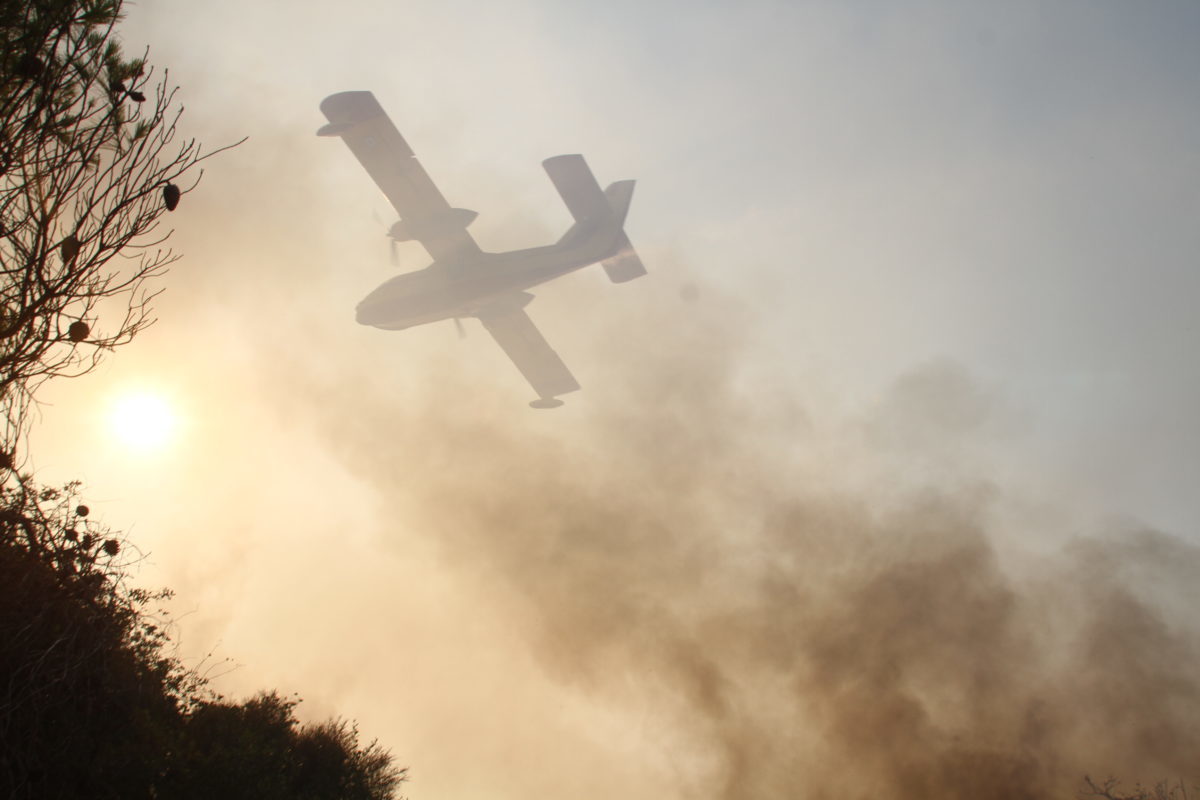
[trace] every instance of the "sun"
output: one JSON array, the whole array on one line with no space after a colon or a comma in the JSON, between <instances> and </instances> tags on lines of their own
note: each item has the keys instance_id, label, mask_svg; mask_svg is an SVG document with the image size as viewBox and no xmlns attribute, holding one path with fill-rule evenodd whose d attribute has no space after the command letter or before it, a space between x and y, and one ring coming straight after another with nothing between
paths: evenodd
<instances>
[{"instance_id":1,"label":"sun","mask_svg":"<svg viewBox=\"0 0 1200 800\"><path fill-rule=\"evenodd\" d=\"M119 395L112 404L109 419L110 431L117 440L128 448L143 452L163 450L173 442L177 433L179 423L178 416L168 399L159 393L146 390L137 390Z\"/></svg>"}]
</instances>

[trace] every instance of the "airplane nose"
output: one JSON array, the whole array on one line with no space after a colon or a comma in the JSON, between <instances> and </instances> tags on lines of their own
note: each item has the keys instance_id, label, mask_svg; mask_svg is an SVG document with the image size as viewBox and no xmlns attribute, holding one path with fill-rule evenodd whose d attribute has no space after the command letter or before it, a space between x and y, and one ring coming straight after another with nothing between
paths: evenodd
<instances>
[{"instance_id":1,"label":"airplane nose","mask_svg":"<svg viewBox=\"0 0 1200 800\"><path fill-rule=\"evenodd\" d=\"M374 325L379 317L377 311L372 305L365 302L361 302L356 306L355 313L355 318L357 323L363 325Z\"/></svg>"}]
</instances>

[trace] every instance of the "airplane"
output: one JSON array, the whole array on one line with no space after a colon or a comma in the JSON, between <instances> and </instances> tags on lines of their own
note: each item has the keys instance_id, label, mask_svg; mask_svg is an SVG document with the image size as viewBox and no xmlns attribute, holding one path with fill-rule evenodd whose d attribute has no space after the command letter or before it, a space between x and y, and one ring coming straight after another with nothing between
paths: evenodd
<instances>
[{"instance_id":1,"label":"airplane","mask_svg":"<svg viewBox=\"0 0 1200 800\"><path fill-rule=\"evenodd\" d=\"M341 137L401 217L387 232L395 242L418 241L434 260L429 267L393 277L368 294L356 307L357 323L387 330L398 330L442 320L477 317L539 395L529 406L541 409L562 406L558 397L581 387L523 309L534 299L527 289L598 262L612 282L621 283L646 275L646 270L623 229L635 181L621 180L602 190L581 155L561 155L544 160L543 166L575 221L555 244L506 252L483 252L466 229L477 215L474 211L451 207L415 157L414 153L370 91L350 91L330 95L319 106L329 123L317 130L317 136Z\"/></svg>"}]
</instances>

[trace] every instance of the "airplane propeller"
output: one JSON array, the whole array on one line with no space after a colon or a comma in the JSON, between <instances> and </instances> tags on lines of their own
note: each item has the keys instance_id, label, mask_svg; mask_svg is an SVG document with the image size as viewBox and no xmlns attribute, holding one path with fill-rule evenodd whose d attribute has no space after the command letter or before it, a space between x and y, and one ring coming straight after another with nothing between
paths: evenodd
<instances>
[{"instance_id":1,"label":"airplane propeller","mask_svg":"<svg viewBox=\"0 0 1200 800\"><path fill-rule=\"evenodd\" d=\"M455 316L454 321L458 335L460 340L466 338L466 330L461 318Z\"/></svg>"},{"instance_id":2,"label":"airplane propeller","mask_svg":"<svg viewBox=\"0 0 1200 800\"><path fill-rule=\"evenodd\" d=\"M390 227L384 221L377 209L372 209L372 216L375 222L380 225L385 227L385 234L389 239L389 261L392 266L399 266L397 243L390 233Z\"/></svg>"}]
</instances>

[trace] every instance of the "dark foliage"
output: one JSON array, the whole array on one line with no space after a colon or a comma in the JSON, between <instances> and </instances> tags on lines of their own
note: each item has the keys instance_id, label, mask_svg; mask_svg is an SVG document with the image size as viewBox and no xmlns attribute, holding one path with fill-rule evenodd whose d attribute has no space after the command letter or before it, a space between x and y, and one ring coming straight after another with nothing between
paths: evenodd
<instances>
[{"instance_id":1,"label":"dark foliage","mask_svg":"<svg viewBox=\"0 0 1200 800\"><path fill-rule=\"evenodd\" d=\"M185 800L203 800L210 797L317 800L330 797L351 800L391 797L404 775L392 765L390 755L375 743L360 749L356 729L344 722L329 722L300 728L292 712L297 702L268 692L237 706L219 702L201 704L184 720L184 749L173 758L163 783L164 795Z\"/></svg>"},{"instance_id":2,"label":"dark foliage","mask_svg":"<svg viewBox=\"0 0 1200 800\"><path fill-rule=\"evenodd\" d=\"M59 797L84 796L86 787L105 787L98 796L145 797L154 780L154 767L168 756L172 729L177 729L181 698L191 687L188 675L160 653L166 637L141 608L164 595L122 589L118 547L105 545L116 541L92 526L71 528L70 494L48 489L36 496L24 488L4 489L0 513L0 796Z\"/></svg>"},{"instance_id":3,"label":"dark foliage","mask_svg":"<svg viewBox=\"0 0 1200 800\"><path fill-rule=\"evenodd\" d=\"M170 654L166 611L149 609L169 596L127 586L131 549L95 523L79 518L74 486L34 492L24 487L0 489L0 797L25 798L291 798L373 800L392 797L405 774L375 742L360 748L356 729L341 721L301 727L293 714L297 701L266 692L243 703L232 703L205 690L204 681Z\"/></svg>"},{"instance_id":4,"label":"dark foliage","mask_svg":"<svg viewBox=\"0 0 1200 800\"><path fill-rule=\"evenodd\" d=\"M123 0L0 0L0 798L370 798L391 798L405 774L376 743L360 748L355 728L339 721L301 727L293 714L296 702L268 692L238 704L207 692L203 679L183 666L170 650L168 614L156 606L171 594L131 587L127 571L137 552L94 521L76 496L77 486L42 490L18 470L35 392L49 378L81 375L94 367L101 353L126 343L152 322L153 281L175 260L158 223L195 184L192 169L207 157L192 139L176 143L175 92L163 82L153 86L145 58L126 59L113 30L121 16Z\"/></svg>"},{"instance_id":5,"label":"dark foliage","mask_svg":"<svg viewBox=\"0 0 1200 800\"><path fill-rule=\"evenodd\" d=\"M1159 782L1149 789L1136 785L1128 792L1120 788L1120 782L1112 777L1098 783L1089 777L1085 777L1084 788L1078 795L1081 800L1088 798L1097 798L1101 800L1188 800L1189 795L1185 786L1181 783L1171 784L1167 782Z\"/></svg>"}]
</instances>

